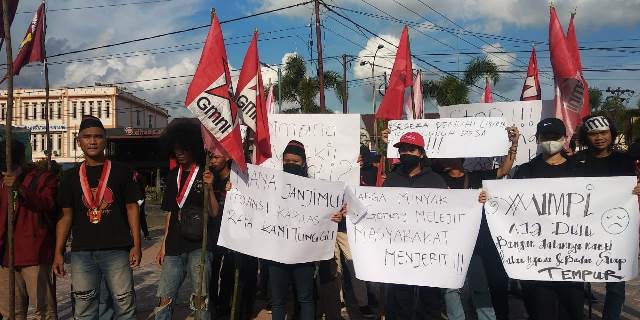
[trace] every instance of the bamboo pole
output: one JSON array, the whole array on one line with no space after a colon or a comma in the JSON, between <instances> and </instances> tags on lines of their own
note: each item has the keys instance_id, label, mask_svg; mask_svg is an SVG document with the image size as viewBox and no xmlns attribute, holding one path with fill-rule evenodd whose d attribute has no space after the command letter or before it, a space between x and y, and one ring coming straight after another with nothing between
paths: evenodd
<instances>
[{"instance_id":1,"label":"bamboo pole","mask_svg":"<svg viewBox=\"0 0 640 320\"><path fill-rule=\"evenodd\" d=\"M5 126L6 156L6 172L11 172L12 168L12 135L13 101L13 62L12 47L10 31L10 16L9 0L2 0L4 35L7 65L7 109ZM8 200L7 219L7 248L9 255L8 267L9 269L9 319L15 319L15 277L14 254L14 237L13 233L14 229L14 200L12 191L7 191L10 192L7 196Z\"/></svg>"}]
</instances>

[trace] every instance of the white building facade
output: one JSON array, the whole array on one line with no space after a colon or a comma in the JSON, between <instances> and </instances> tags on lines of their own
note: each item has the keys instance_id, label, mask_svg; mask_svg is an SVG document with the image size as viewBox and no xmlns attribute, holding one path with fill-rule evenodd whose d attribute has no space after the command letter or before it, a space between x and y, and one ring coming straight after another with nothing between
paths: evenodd
<instances>
[{"instance_id":1,"label":"white building facade","mask_svg":"<svg viewBox=\"0 0 640 320\"><path fill-rule=\"evenodd\" d=\"M106 128L152 128L161 129L167 126L169 116L168 111L115 86L100 86L87 88L67 88L50 90L49 105L49 118L52 143L52 159L62 163L81 161L83 156L82 152L75 142L83 115L91 115L99 118ZM44 89L14 89L13 126L26 128L31 130L31 144L33 161L46 158L45 109L46 111L45 93ZM3 89L0 93L0 123L6 124L7 108L7 91Z\"/></svg>"}]
</instances>

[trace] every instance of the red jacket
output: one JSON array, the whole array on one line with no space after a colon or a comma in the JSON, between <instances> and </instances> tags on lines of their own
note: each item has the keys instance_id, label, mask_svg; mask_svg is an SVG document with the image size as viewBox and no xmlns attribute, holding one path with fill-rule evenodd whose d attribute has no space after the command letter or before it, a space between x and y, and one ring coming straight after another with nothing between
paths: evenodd
<instances>
[{"instance_id":1,"label":"red jacket","mask_svg":"<svg viewBox=\"0 0 640 320\"><path fill-rule=\"evenodd\" d=\"M14 221L15 225L14 232L15 266L28 266L52 263L55 244L55 226L57 214L55 210L56 192L59 180L49 172L36 168L33 164L23 168L23 179L21 183L24 193L18 195L14 214L16 214ZM2 252L2 265L7 266L9 253L6 242L7 225L8 191L0 181L0 252Z\"/></svg>"}]
</instances>

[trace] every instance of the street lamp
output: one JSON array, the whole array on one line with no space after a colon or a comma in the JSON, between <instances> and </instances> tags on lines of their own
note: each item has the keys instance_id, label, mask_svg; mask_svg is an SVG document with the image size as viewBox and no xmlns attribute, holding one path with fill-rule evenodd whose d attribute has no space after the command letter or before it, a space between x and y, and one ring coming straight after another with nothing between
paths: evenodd
<instances>
[{"instance_id":1,"label":"street lamp","mask_svg":"<svg viewBox=\"0 0 640 320\"><path fill-rule=\"evenodd\" d=\"M377 124L375 120L376 106L376 81L374 73L375 71L375 60L377 56L378 51L383 48L384 48L384 45L380 44L379 43L373 57L373 62L365 61L361 61L359 65L363 66L367 64L371 65L372 88L372 109L374 117L374 139L376 142L375 146L377 149Z\"/></svg>"}]
</instances>

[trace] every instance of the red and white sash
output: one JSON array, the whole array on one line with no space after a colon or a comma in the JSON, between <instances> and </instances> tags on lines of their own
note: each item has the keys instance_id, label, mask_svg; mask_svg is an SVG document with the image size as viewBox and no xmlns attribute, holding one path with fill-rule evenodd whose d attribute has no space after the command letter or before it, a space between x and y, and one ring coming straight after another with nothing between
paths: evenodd
<instances>
[{"instance_id":1,"label":"red and white sash","mask_svg":"<svg viewBox=\"0 0 640 320\"><path fill-rule=\"evenodd\" d=\"M176 197L176 202L180 210L183 206L196 178L197 174L199 170L199 166L192 164L189 175L184 185L181 190L181 179L183 171L182 165L179 167L177 177L177 189L178 193Z\"/></svg>"},{"instance_id":2,"label":"red and white sash","mask_svg":"<svg viewBox=\"0 0 640 320\"><path fill-rule=\"evenodd\" d=\"M80 182L84 197L89 208L88 216L91 223L96 224L100 222L102 217L100 206L107 187L107 183L110 175L111 167L111 160L105 160L102 170L95 196L95 198L92 192L88 180L86 172L86 162L82 163L79 170L80 178Z\"/></svg>"}]
</instances>

